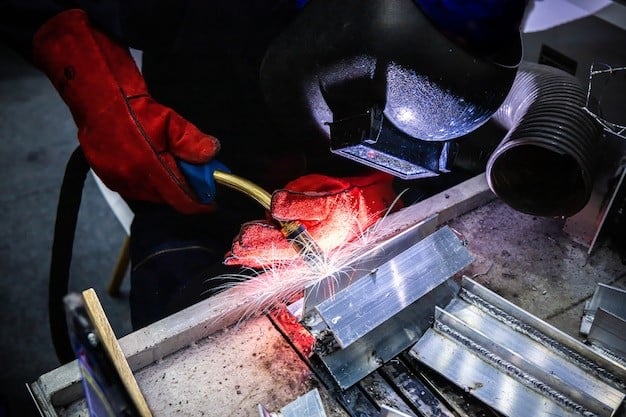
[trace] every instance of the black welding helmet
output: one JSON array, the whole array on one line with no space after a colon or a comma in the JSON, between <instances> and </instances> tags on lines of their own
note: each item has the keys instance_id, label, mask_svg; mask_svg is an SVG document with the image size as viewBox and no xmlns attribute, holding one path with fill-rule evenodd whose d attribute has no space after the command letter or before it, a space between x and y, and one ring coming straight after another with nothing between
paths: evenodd
<instances>
[{"instance_id":1,"label":"black welding helmet","mask_svg":"<svg viewBox=\"0 0 626 417\"><path fill-rule=\"evenodd\" d=\"M470 132L486 122L503 102L513 82L521 56L520 24L527 0L311 0L287 29L272 43L265 56L261 70L261 85L270 109L291 135L305 134L314 128L327 137L333 152L407 179L433 175L446 171L446 160L449 142Z\"/></svg>"}]
</instances>

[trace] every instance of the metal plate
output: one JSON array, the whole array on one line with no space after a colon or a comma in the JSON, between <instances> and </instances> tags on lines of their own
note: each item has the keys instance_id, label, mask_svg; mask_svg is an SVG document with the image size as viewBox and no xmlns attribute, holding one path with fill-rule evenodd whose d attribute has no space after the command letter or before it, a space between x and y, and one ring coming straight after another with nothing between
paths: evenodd
<instances>
[{"instance_id":1,"label":"metal plate","mask_svg":"<svg viewBox=\"0 0 626 417\"><path fill-rule=\"evenodd\" d=\"M443 227L389 261L379 266L366 278L359 280L317 306L316 310L324 321L341 348L347 347L422 297L471 263L473 259L467 250L449 227Z\"/></svg>"},{"instance_id":2,"label":"metal plate","mask_svg":"<svg viewBox=\"0 0 626 417\"><path fill-rule=\"evenodd\" d=\"M609 364L587 347L520 309L465 277L459 296L444 309L438 309L434 325L415 345L410 352L414 357L506 416L514 417L537 416L614 416L626 397L624 383L603 366Z\"/></svg>"}]
</instances>

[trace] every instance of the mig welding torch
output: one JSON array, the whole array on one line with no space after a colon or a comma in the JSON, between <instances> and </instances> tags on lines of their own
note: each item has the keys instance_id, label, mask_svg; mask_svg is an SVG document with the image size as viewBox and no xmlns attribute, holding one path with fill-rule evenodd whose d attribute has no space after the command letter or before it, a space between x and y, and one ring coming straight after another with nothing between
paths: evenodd
<instances>
[{"instance_id":1,"label":"mig welding torch","mask_svg":"<svg viewBox=\"0 0 626 417\"><path fill-rule=\"evenodd\" d=\"M245 194L256 201L267 210L271 210L271 194L256 184L244 178L231 173L226 166L217 161L213 161L203 165L197 165L182 161L178 161L179 166L198 195L201 201L207 203L214 202L216 193L215 182ZM313 269L317 269L324 257L320 247L308 232L305 226L297 220L278 221L282 234L293 247L302 259Z\"/></svg>"}]
</instances>

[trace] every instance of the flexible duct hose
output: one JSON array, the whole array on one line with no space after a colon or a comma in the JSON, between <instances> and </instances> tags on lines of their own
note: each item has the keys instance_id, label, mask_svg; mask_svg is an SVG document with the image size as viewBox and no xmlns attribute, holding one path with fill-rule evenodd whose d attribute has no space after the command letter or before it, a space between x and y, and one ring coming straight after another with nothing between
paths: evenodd
<instances>
[{"instance_id":1,"label":"flexible duct hose","mask_svg":"<svg viewBox=\"0 0 626 417\"><path fill-rule=\"evenodd\" d=\"M602 128L582 109L586 102L586 93L575 77L561 70L545 65L522 62L510 92L504 102L492 118L508 131L487 162L486 173L489 186L498 197L518 211L539 216L569 216L581 210L589 200L593 186L593 175Z\"/></svg>"}]
</instances>

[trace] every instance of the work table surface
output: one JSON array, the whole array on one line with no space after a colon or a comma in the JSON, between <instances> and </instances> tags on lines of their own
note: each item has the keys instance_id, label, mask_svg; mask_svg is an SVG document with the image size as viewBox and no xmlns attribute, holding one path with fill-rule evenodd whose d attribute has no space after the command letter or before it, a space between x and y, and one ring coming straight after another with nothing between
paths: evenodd
<instances>
[{"instance_id":1,"label":"work table surface","mask_svg":"<svg viewBox=\"0 0 626 417\"><path fill-rule=\"evenodd\" d=\"M591 297L598 282L626 289L626 267L606 242L601 242L589 256L585 247L572 241L563 231L563 219L542 218L516 212L498 199L492 200L446 223L463 240L475 260L463 273L510 301L568 334L580 339L578 331L585 301ZM320 385L316 377L267 317L261 316L220 330L146 366L136 372L135 376L155 417L168 416L241 416L258 416L257 404L262 404L272 411L276 411L303 394ZM56 410L60 416L87 416L83 400ZM328 417L348 415L321 389Z\"/></svg>"}]
</instances>

